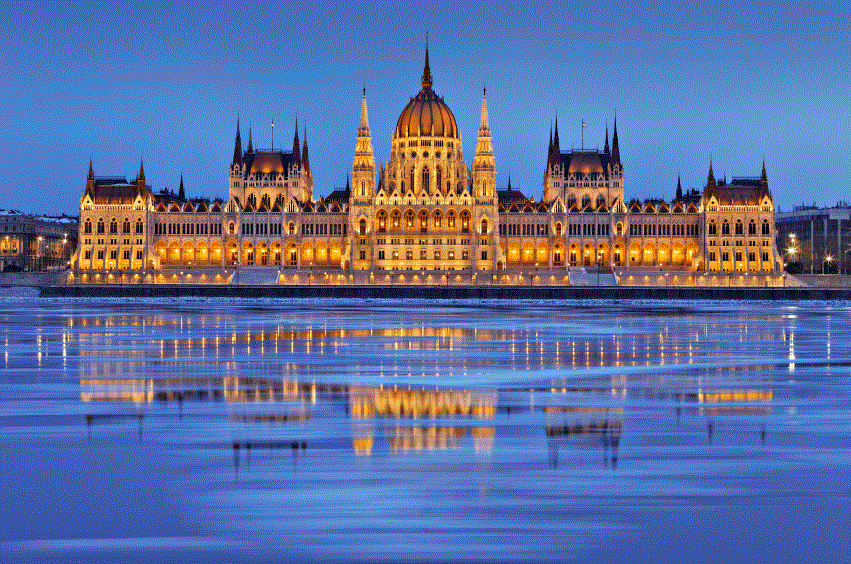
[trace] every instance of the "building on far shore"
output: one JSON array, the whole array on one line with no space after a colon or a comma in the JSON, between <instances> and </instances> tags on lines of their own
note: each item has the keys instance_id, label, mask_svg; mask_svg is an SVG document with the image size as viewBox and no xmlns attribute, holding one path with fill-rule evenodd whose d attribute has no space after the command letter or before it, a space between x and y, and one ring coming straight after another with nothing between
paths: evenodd
<instances>
[{"instance_id":1,"label":"building on far shore","mask_svg":"<svg viewBox=\"0 0 851 564\"><path fill-rule=\"evenodd\" d=\"M792 273L807 273L811 274L830 273L851 274L851 205L847 202L838 202L834 207L820 208L814 206L795 206L792 212L777 212L775 216L776 232L776 244L783 257L786 268Z\"/></svg>"},{"instance_id":2,"label":"building on far shore","mask_svg":"<svg viewBox=\"0 0 851 564\"><path fill-rule=\"evenodd\" d=\"M26 214L16 210L0 210L0 271L30 271L67 269L76 248L78 227L77 218L65 216L45 216Z\"/></svg>"},{"instance_id":3,"label":"building on far shore","mask_svg":"<svg viewBox=\"0 0 851 564\"><path fill-rule=\"evenodd\" d=\"M670 201L624 199L624 169L615 121L610 144L608 127L603 150L561 150L557 121L549 142L541 198L531 197L510 184L498 188L486 97L482 101L476 148L471 165L465 162L457 120L443 98L434 93L427 49L420 90L402 110L392 135L390 161L376 165L364 91L349 185L316 199L305 134L301 141L297 125L291 150L255 149L249 129L247 148L243 146L238 121L233 157L228 170L228 200L192 199L180 193L154 192L146 182L142 166L136 180L95 176L91 165L80 205L79 250L73 261L75 282L133 281L222 283L238 274L240 283L364 283L435 284L451 283L570 284L596 277L595 283L683 283L679 274L695 283L701 273L711 274L712 283L731 284L734 277L760 285L778 283L783 261L775 248L773 199L769 190L764 162L761 177L716 181L711 162L704 192L678 192Z\"/></svg>"}]
</instances>

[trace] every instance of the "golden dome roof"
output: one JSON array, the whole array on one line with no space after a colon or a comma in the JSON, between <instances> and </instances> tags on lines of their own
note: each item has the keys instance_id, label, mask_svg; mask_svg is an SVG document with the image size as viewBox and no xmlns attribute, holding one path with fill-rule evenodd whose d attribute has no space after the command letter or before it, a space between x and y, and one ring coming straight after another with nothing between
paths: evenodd
<instances>
[{"instance_id":1,"label":"golden dome roof","mask_svg":"<svg viewBox=\"0 0 851 564\"><path fill-rule=\"evenodd\" d=\"M438 96L432 89L432 80L428 60L428 51L426 48L426 58L422 81L422 90L409 103L403 110L398 120L394 134L394 138L400 138L422 136L449 137L458 138L457 125L453 114L442 98Z\"/></svg>"}]
</instances>

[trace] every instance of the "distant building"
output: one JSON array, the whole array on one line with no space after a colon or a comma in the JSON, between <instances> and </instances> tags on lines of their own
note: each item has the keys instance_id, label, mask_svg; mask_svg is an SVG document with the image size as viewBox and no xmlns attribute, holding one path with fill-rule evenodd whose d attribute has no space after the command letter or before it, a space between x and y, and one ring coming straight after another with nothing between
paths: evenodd
<instances>
[{"instance_id":1,"label":"distant building","mask_svg":"<svg viewBox=\"0 0 851 564\"><path fill-rule=\"evenodd\" d=\"M498 189L487 102L483 95L475 155L470 165L464 159L460 134L452 110L434 91L427 50L420 90L403 109L392 134L390 161L376 165L364 91L349 186L316 199L305 138L301 143L297 126L291 150L254 148L250 131L246 150L242 143L238 123L228 179L228 200L187 199L182 191L177 195L151 192L141 167L137 179L95 177L91 167L80 205L80 250L73 263L82 283L118 276L173 278L186 272L202 281L208 272L267 271L282 281L309 281L317 277L353 280L358 273L397 283L432 283L444 279L488 273L481 278L516 283L546 278L563 284L588 268L610 272L733 273L770 275L783 269L774 238L774 205L763 164L761 177L716 181L711 166L703 193L678 191L674 200L626 201L616 121L610 145L608 128L603 150L561 150L557 122L549 141L542 197L536 200L510 185Z\"/></svg>"},{"instance_id":2,"label":"distant building","mask_svg":"<svg viewBox=\"0 0 851 564\"><path fill-rule=\"evenodd\" d=\"M777 245L787 266L793 273L797 270L803 273L842 273L851 274L851 206L846 202L839 202L832 208L818 208L814 206L797 206L791 212L777 212L775 216Z\"/></svg>"},{"instance_id":3,"label":"distant building","mask_svg":"<svg viewBox=\"0 0 851 564\"><path fill-rule=\"evenodd\" d=\"M65 216L42 216L26 214L15 210L0 210L0 271L17 270L35 271L40 270L54 270L67 268L76 248L78 226L76 218Z\"/></svg>"}]
</instances>

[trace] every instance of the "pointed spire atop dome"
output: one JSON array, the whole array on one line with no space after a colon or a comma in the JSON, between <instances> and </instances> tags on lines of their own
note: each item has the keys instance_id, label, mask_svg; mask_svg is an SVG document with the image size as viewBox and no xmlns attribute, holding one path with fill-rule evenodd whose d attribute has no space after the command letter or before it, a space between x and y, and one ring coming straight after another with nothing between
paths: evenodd
<instances>
[{"instance_id":1,"label":"pointed spire atop dome","mask_svg":"<svg viewBox=\"0 0 851 564\"><path fill-rule=\"evenodd\" d=\"M432 87L432 77L429 65L428 38L426 36L426 43L425 62L424 69L422 77L422 86L423 90L430 90Z\"/></svg>"},{"instance_id":2,"label":"pointed spire atop dome","mask_svg":"<svg viewBox=\"0 0 851 564\"><path fill-rule=\"evenodd\" d=\"M178 194L178 198L182 200L186 199L183 180L183 175L181 174Z\"/></svg>"},{"instance_id":3,"label":"pointed spire atop dome","mask_svg":"<svg viewBox=\"0 0 851 564\"><path fill-rule=\"evenodd\" d=\"M249 135L247 151L248 153L252 153L253 151L252 133L252 129L250 125L249 130Z\"/></svg>"},{"instance_id":4,"label":"pointed spire atop dome","mask_svg":"<svg viewBox=\"0 0 851 564\"><path fill-rule=\"evenodd\" d=\"M604 153L609 153L610 151L609 144L608 127L607 122L606 120L605 134Z\"/></svg>"},{"instance_id":5,"label":"pointed spire atop dome","mask_svg":"<svg viewBox=\"0 0 851 564\"><path fill-rule=\"evenodd\" d=\"M140 159L140 168L139 173L137 177L137 182L139 182L144 183L145 179L144 169L143 164L143 160Z\"/></svg>"},{"instance_id":6,"label":"pointed spire atop dome","mask_svg":"<svg viewBox=\"0 0 851 564\"><path fill-rule=\"evenodd\" d=\"M360 123L358 131L358 136L369 136L371 135L369 126L368 117L366 95L366 91L365 86L363 90L362 106L361 108Z\"/></svg>"},{"instance_id":7,"label":"pointed spire atop dome","mask_svg":"<svg viewBox=\"0 0 851 564\"><path fill-rule=\"evenodd\" d=\"M761 180L763 182L767 182L767 177L765 164L765 160L763 159L762 165Z\"/></svg>"},{"instance_id":8,"label":"pointed spire atop dome","mask_svg":"<svg viewBox=\"0 0 851 564\"><path fill-rule=\"evenodd\" d=\"M94 179L93 166L91 158L89 167L88 176L87 175L88 180L92 180Z\"/></svg>"},{"instance_id":9,"label":"pointed spire atop dome","mask_svg":"<svg viewBox=\"0 0 851 564\"><path fill-rule=\"evenodd\" d=\"M679 173L678 175L678 179L676 191L676 196L675 196L677 201L682 200L683 196L681 184L681 179Z\"/></svg>"}]
</instances>

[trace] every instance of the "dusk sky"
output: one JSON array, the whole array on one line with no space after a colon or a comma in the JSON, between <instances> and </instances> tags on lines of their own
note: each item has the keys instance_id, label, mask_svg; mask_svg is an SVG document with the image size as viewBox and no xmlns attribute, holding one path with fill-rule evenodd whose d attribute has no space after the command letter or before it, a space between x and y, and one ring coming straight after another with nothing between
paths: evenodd
<instances>
[{"instance_id":1,"label":"dusk sky","mask_svg":"<svg viewBox=\"0 0 851 564\"><path fill-rule=\"evenodd\" d=\"M419 91L427 31L434 88L452 109L461 132L465 158L470 164L475 151L482 92L486 85L499 187L511 184L539 200L551 124L557 113L562 150L580 146L581 121L586 120L585 147L603 146L605 128L616 114L627 198L673 197L679 173L685 189L703 187L711 157L717 177L758 176L765 158L770 190L783 211L803 202L829 205L851 198L851 0L826 3L641 3L638 9L620 2L451 2L189 3L0 3L4 33L0 41L2 148L0 179L4 193L0 206L35 213L77 215L90 157L96 174L135 177L143 158L147 181L157 192L165 186L176 190L182 172L188 197L227 197L227 172L232 156L237 116L241 119L244 143L251 123L255 148L271 146L271 120L275 120L275 147L291 148L295 119L307 132L316 198L344 185L352 166L362 91L366 87L376 164L389 160L392 131L403 106Z\"/></svg>"}]
</instances>

